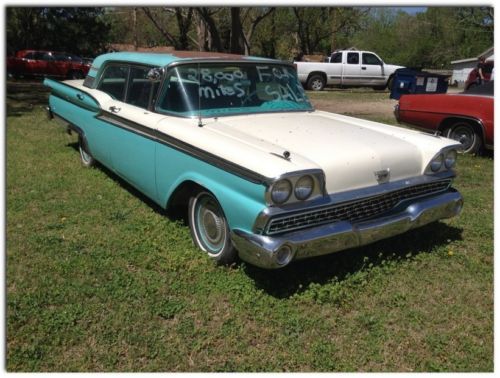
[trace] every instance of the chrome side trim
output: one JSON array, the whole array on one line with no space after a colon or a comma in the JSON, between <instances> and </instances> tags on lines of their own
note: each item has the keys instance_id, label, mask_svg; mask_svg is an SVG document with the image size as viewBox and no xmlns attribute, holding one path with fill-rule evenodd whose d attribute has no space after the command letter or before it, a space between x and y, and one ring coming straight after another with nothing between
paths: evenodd
<instances>
[{"instance_id":1,"label":"chrome side trim","mask_svg":"<svg viewBox=\"0 0 500 378\"><path fill-rule=\"evenodd\" d=\"M338 204L366 199L390 192L421 184L432 183L438 181L455 178L455 173L452 169L432 175L424 175L382 184L370 187L327 195L314 199L279 207L267 207L259 214L254 224L252 231L257 234L263 234L266 226L270 218L305 211L314 211L326 206L332 206Z\"/></svg>"},{"instance_id":2,"label":"chrome side trim","mask_svg":"<svg viewBox=\"0 0 500 378\"><path fill-rule=\"evenodd\" d=\"M275 269L283 267L277 263L277 252L284 244L293 250L293 260L303 259L328 254L339 251L362 246L403 233L411 229L417 228L438 220L452 217L460 214L463 204L463 197L456 191L451 189L446 192L438 195L413 202L402 211L371 220L357 223L340 222L323 225L309 229L289 233L273 237L249 233L242 230L236 229L231 232L231 238L242 260L257 266L268 269Z\"/></svg>"}]
</instances>

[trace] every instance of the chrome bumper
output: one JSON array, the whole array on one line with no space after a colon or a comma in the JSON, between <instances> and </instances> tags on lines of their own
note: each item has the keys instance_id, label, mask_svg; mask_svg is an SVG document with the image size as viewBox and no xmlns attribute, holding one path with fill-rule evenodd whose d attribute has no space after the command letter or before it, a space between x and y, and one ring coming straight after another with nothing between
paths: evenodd
<instances>
[{"instance_id":1,"label":"chrome bumper","mask_svg":"<svg viewBox=\"0 0 500 378\"><path fill-rule=\"evenodd\" d=\"M362 246L386 238L397 235L440 219L449 218L459 214L463 205L463 199L459 192L451 189L445 193L428 198L414 201L403 211L383 217L365 221L353 224L345 221L333 223L299 231L272 236L253 234L237 229L232 231L231 238L242 260L254 265L268 269L274 269L283 267L293 260L323 255L347 249ZM283 258L286 253L290 254L289 258Z\"/></svg>"}]
</instances>

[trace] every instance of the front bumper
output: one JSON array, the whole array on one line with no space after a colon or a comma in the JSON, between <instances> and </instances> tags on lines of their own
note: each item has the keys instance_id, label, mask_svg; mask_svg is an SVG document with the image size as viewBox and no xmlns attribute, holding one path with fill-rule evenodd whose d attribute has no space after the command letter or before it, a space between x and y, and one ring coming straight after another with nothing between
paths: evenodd
<instances>
[{"instance_id":1,"label":"front bumper","mask_svg":"<svg viewBox=\"0 0 500 378\"><path fill-rule=\"evenodd\" d=\"M268 269L282 268L293 260L323 255L351 248L362 246L376 241L397 235L440 219L449 218L459 214L463 205L463 199L459 192L451 189L444 193L412 202L406 209L394 214L356 223L342 221L319 226L313 228L277 235L270 236L254 234L237 229L232 231L231 238L242 260L254 265Z\"/></svg>"}]
</instances>

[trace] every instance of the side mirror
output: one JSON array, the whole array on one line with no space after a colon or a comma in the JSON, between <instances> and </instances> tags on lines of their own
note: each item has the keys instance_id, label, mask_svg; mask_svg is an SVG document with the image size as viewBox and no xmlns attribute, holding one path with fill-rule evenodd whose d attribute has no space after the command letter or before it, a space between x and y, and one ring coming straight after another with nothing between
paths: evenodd
<instances>
[{"instance_id":1,"label":"side mirror","mask_svg":"<svg viewBox=\"0 0 500 378\"><path fill-rule=\"evenodd\" d=\"M162 68L153 68L147 72L147 79L153 82L159 82L161 79L164 73L164 69Z\"/></svg>"}]
</instances>

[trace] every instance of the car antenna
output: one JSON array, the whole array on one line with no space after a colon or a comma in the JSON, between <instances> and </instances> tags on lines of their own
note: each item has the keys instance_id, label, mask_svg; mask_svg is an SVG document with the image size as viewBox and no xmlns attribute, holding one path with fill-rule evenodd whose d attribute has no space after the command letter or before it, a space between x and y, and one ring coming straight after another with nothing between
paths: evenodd
<instances>
[{"instance_id":1,"label":"car antenna","mask_svg":"<svg viewBox=\"0 0 500 378\"><path fill-rule=\"evenodd\" d=\"M201 90L200 92L201 84L201 77L200 68L200 64L199 61L197 65L198 71L198 127L203 127L202 119L201 114Z\"/></svg>"}]
</instances>

